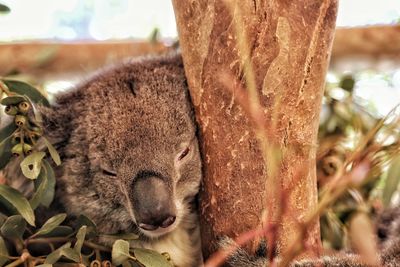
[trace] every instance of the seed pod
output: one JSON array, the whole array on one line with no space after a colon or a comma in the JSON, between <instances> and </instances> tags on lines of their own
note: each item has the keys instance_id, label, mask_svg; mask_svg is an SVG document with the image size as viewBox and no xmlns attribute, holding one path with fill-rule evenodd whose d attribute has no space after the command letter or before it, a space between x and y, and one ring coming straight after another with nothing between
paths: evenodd
<instances>
[{"instance_id":1,"label":"seed pod","mask_svg":"<svg viewBox=\"0 0 400 267\"><path fill-rule=\"evenodd\" d=\"M12 147L11 151L14 157L15 155L16 157L22 155L23 153L23 148L22 144L16 144L16 145Z\"/></svg>"},{"instance_id":2,"label":"seed pod","mask_svg":"<svg viewBox=\"0 0 400 267\"><path fill-rule=\"evenodd\" d=\"M5 112L7 115L14 116L18 113L18 110L16 106L12 105L7 105L5 109Z\"/></svg>"},{"instance_id":3,"label":"seed pod","mask_svg":"<svg viewBox=\"0 0 400 267\"><path fill-rule=\"evenodd\" d=\"M90 267L101 267L101 262L99 260L95 260L90 263Z\"/></svg>"},{"instance_id":4,"label":"seed pod","mask_svg":"<svg viewBox=\"0 0 400 267\"><path fill-rule=\"evenodd\" d=\"M26 114L29 110L30 109L30 105L27 101L23 101L18 104L18 108L19 112L23 113L21 114Z\"/></svg>"},{"instance_id":5,"label":"seed pod","mask_svg":"<svg viewBox=\"0 0 400 267\"><path fill-rule=\"evenodd\" d=\"M25 155L28 155L32 153L32 146L28 144L24 143L23 150Z\"/></svg>"},{"instance_id":6,"label":"seed pod","mask_svg":"<svg viewBox=\"0 0 400 267\"><path fill-rule=\"evenodd\" d=\"M102 261L101 265L102 263L102 267L112 267L112 265L110 261L106 260Z\"/></svg>"},{"instance_id":7,"label":"seed pod","mask_svg":"<svg viewBox=\"0 0 400 267\"><path fill-rule=\"evenodd\" d=\"M16 115L15 120L14 120L16 125L19 127L25 126L28 122L26 117L22 115Z\"/></svg>"},{"instance_id":8,"label":"seed pod","mask_svg":"<svg viewBox=\"0 0 400 267\"><path fill-rule=\"evenodd\" d=\"M14 134L11 141L13 145L21 143L21 138L20 133L15 133L17 134Z\"/></svg>"}]
</instances>

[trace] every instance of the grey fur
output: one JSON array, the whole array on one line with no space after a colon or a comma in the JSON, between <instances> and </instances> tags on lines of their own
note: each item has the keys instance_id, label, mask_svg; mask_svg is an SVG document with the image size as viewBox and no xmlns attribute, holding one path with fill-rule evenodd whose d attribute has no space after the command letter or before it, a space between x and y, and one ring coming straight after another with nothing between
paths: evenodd
<instances>
[{"instance_id":1,"label":"grey fur","mask_svg":"<svg viewBox=\"0 0 400 267\"><path fill-rule=\"evenodd\" d=\"M160 252L168 252L176 266L199 266L202 260L197 216L193 205L195 196L198 192L201 178L201 163L194 120L181 58L177 55L134 60L98 73L76 89L58 97L52 109L42 108L46 133L58 149L62 159L62 165L56 169L57 179L56 199L70 215L85 214L96 223L101 233L135 232L140 235L140 240L131 243L132 245L154 249ZM177 217L170 232L157 234L140 229L137 225L137 215L146 213L136 203L156 203L149 193L155 198L169 199L166 205ZM132 189L140 172L158 173L149 186L158 187L141 193ZM188 155L179 161L179 156L186 147L190 148ZM146 184L140 183L141 188L146 188ZM164 208L153 208L158 212ZM106 243L110 240L99 240Z\"/></svg>"}]
</instances>

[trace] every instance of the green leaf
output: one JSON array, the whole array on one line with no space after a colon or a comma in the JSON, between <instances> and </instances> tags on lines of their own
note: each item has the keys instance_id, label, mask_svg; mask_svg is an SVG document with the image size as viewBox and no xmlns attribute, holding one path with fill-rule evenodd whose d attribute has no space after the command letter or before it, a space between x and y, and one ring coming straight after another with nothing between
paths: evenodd
<instances>
[{"instance_id":1,"label":"green leaf","mask_svg":"<svg viewBox=\"0 0 400 267\"><path fill-rule=\"evenodd\" d=\"M87 226L82 226L79 230L76 236L77 241L76 242L74 246L74 250L78 253L80 253L85 239L86 234Z\"/></svg>"},{"instance_id":2,"label":"green leaf","mask_svg":"<svg viewBox=\"0 0 400 267\"><path fill-rule=\"evenodd\" d=\"M22 172L24 176L30 179L36 179L40 173L42 164L42 159L45 157L46 153L44 152L33 152L33 153L26 157L20 164Z\"/></svg>"},{"instance_id":3,"label":"green leaf","mask_svg":"<svg viewBox=\"0 0 400 267\"><path fill-rule=\"evenodd\" d=\"M134 233L122 233L120 234L102 234L101 236L105 238L117 239L130 240L137 240L139 237L140 236Z\"/></svg>"},{"instance_id":4,"label":"green leaf","mask_svg":"<svg viewBox=\"0 0 400 267\"><path fill-rule=\"evenodd\" d=\"M112 248L112 263L117 266L122 264L125 261L131 257L129 251L129 242L120 239L115 241Z\"/></svg>"},{"instance_id":5,"label":"green leaf","mask_svg":"<svg viewBox=\"0 0 400 267\"><path fill-rule=\"evenodd\" d=\"M2 226L0 229L2 236L9 239L17 239L21 240L26 228L26 223L23 217L19 215L13 215L15 216L10 216Z\"/></svg>"},{"instance_id":6,"label":"green leaf","mask_svg":"<svg viewBox=\"0 0 400 267\"><path fill-rule=\"evenodd\" d=\"M53 169L47 160L44 159L42 162L43 162L43 165L46 171L48 183L47 182L47 186L42 198L41 203L43 205L46 207L49 207L52 202L54 198L55 193L55 189L56 181L54 171Z\"/></svg>"},{"instance_id":7,"label":"green leaf","mask_svg":"<svg viewBox=\"0 0 400 267\"><path fill-rule=\"evenodd\" d=\"M34 213L27 199L18 191L17 190L6 185L1 185L0 183L0 194L3 198L14 206L22 217L27 221L30 225L35 226L35 218Z\"/></svg>"},{"instance_id":8,"label":"green leaf","mask_svg":"<svg viewBox=\"0 0 400 267\"><path fill-rule=\"evenodd\" d=\"M12 156L12 154L11 150L13 145L12 144L12 138L10 135L9 137L3 140L0 144L0 169L2 169L7 165L10 160Z\"/></svg>"},{"instance_id":9,"label":"green leaf","mask_svg":"<svg viewBox=\"0 0 400 267\"><path fill-rule=\"evenodd\" d=\"M75 250L71 248L63 248L61 251L61 255L75 262L80 262L80 253L79 253Z\"/></svg>"},{"instance_id":10,"label":"green leaf","mask_svg":"<svg viewBox=\"0 0 400 267\"><path fill-rule=\"evenodd\" d=\"M1 236L0 239L0 266L4 266L5 263L9 260L7 256L9 256L8 250L5 243L4 239Z\"/></svg>"},{"instance_id":11,"label":"green leaf","mask_svg":"<svg viewBox=\"0 0 400 267\"><path fill-rule=\"evenodd\" d=\"M61 160L59 155L55 148L54 147L47 139L43 137L45 144L46 145L53 160L56 164L58 167L61 163Z\"/></svg>"},{"instance_id":12,"label":"green leaf","mask_svg":"<svg viewBox=\"0 0 400 267\"><path fill-rule=\"evenodd\" d=\"M36 191L34 192L32 197L29 201L31 205L32 208L35 209L41 204L48 189L49 181L48 177L48 173L45 167L42 167L40 173L38 177L35 181L40 185L36 186Z\"/></svg>"},{"instance_id":13,"label":"green leaf","mask_svg":"<svg viewBox=\"0 0 400 267\"><path fill-rule=\"evenodd\" d=\"M65 237L69 236L74 233L73 229L71 227L67 226L60 225L62 226L58 226L52 230L52 231L46 234L40 235L38 236L45 237Z\"/></svg>"},{"instance_id":14,"label":"green leaf","mask_svg":"<svg viewBox=\"0 0 400 267\"><path fill-rule=\"evenodd\" d=\"M44 224L35 234L35 236L40 235L42 235L50 233L52 231L64 221L67 215L64 213L53 216L44 223Z\"/></svg>"},{"instance_id":15,"label":"green leaf","mask_svg":"<svg viewBox=\"0 0 400 267\"><path fill-rule=\"evenodd\" d=\"M47 256L44 262L44 264L53 264L57 262L63 255L62 252L63 249L70 248L72 243L68 242L67 243L63 245L57 249L55 250Z\"/></svg>"},{"instance_id":16,"label":"green leaf","mask_svg":"<svg viewBox=\"0 0 400 267\"><path fill-rule=\"evenodd\" d=\"M7 86L11 92L14 92L21 95L25 95L31 99L34 103L41 104L49 107L50 105L47 99L42 94L39 90L28 84L20 81L3 79L3 81Z\"/></svg>"},{"instance_id":17,"label":"green leaf","mask_svg":"<svg viewBox=\"0 0 400 267\"><path fill-rule=\"evenodd\" d=\"M3 4L0 4L0 13L9 13L11 11L9 7Z\"/></svg>"},{"instance_id":18,"label":"green leaf","mask_svg":"<svg viewBox=\"0 0 400 267\"><path fill-rule=\"evenodd\" d=\"M146 267L164 267L168 266L173 267L171 263L162 255L152 250L145 249L139 248L135 248L134 250L134 254L137 260L141 263Z\"/></svg>"},{"instance_id":19,"label":"green leaf","mask_svg":"<svg viewBox=\"0 0 400 267\"><path fill-rule=\"evenodd\" d=\"M382 196L385 207L388 207L391 201L392 196L396 191L400 181L400 156L398 156L392 160L389 167L387 176L385 184L383 191L383 196Z\"/></svg>"},{"instance_id":20,"label":"green leaf","mask_svg":"<svg viewBox=\"0 0 400 267\"><path fill-rule=\"evenodd\" d=\"M95 223L89 218L86 216L82 214L77 218L77 224L76 229L80 229L83 226L87 226L87 233L88 238L92 238L96 236L97 236L97 227Z\"/></svg>"},{"instance_id":21,"label":"green leaf","mask_svg":"<svg viewBox=\"0 0 400 267\"><path fill-rule=\"evenodd\" d=\"M0 130L0 142L1 142L5 139L13 134L17 128L18 127L14 124L16 123L11 122L11 123L4 127Z\"/></svg>"},{"instance_id":22,"label":"green leaf","mask_svg":"<svg viewBox=\"0 0 400 267\"><path fill-rule=\"evenodd\" d=\"M26 101L25 97L17 95L15 96L10 96L3 98L0 102L0 104L5 106L10 105L15 105L20 103L21 102Z\"/></svg>"}]
</instances>

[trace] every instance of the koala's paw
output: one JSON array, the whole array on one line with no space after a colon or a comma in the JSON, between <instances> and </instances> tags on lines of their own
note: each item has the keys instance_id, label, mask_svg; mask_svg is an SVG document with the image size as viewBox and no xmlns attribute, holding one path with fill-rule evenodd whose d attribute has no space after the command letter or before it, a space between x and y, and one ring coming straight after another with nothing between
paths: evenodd
<instances>
[{"instance_id":1,"label":"koala's paw","mask_svg":"<svg viewBox=\"0 0 400 267\"><path fill-rule=\"evenodd\" d=\"M239 247L237 247L236 243L231 238L225 237L219 241L219 247L222 249L228 249L234 246L238 248L227 258L227 262L230 266L241 267L266 267L267 265L267 261L265 257L254 256L250 255L244 250ZM262 247L261 250L263 249Z\"/></svg>"}]
</instances>

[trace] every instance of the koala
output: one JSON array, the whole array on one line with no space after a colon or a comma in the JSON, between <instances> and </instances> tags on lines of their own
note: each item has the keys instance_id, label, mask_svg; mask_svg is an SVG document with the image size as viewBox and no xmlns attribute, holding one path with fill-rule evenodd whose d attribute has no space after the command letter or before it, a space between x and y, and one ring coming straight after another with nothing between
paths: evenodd
<instances>
[{"instance_id":1,"label":"koala","mask_svg":"<svg viewBox=\"0 0 400 267\"><path fill-rule=\"evenodd\" d=\"M376 221L377 235L379 242L381 267L400 267L400 206L386 210L381 214L379 215ZM371 265L364 264L359 257L353 254L340 253L336 256L325 256L315 260L304 260L291 263L290 267L317 267L321 266L326 267L371 267ZM265 257L265 250L260 250L256 256L250 255L242 249L239 249L227 259L230 266L241 267L268 267L268 262ZM227 247L235 243L231 239L225 238L220 243L221 247Z\"/></svg>"},{"instance_id":2,"label":"koala","mask_svg":"<svg viewBox=\"0 0 400 267\"><path fill-rule=\"evenodd\" d=\"M56 168L57 185L55 201L71 216L83 214L94 220L100 233L113 233L131 232L139 234L139 239L131 242L132 247L141 247L169 253L174 265L181 267L201 265L202 259L198 221L195 206L195 197L199 190L201 179L201 162L193 112L188 92L182 61L179 55L134 59L100 72L76 88L56 97L55 103L50 109L42 108L45 133L60 153L62 164Z\"/></svg>"}]
</instances>

